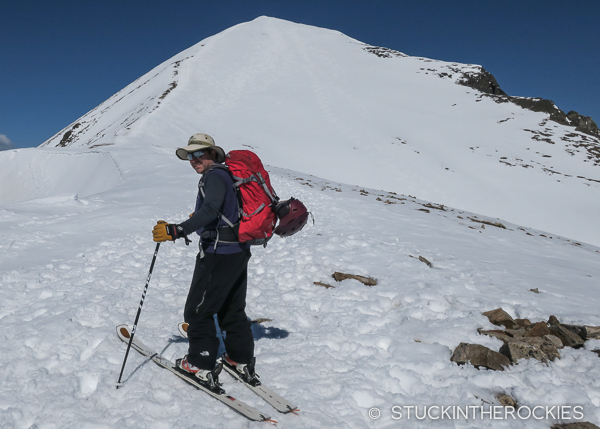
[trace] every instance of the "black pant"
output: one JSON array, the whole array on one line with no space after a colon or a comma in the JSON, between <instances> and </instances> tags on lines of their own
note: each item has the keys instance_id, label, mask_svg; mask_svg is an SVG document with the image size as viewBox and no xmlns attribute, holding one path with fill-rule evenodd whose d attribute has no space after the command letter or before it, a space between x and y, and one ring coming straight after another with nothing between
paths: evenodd
<instances>
[{"instance_id":1,"label":"black pant","mask_svg":"<svg viewBox=\"0 0 600 429\"><path fill-rule=\"evenodd\" d=\"M213 315L217 314L220 329L226 332L224 342L228 356L237 363L250 363L254 354L254 343L249 320L245 313L247 282L247 265L251 256L250 249L232 254L216 254L206 253L202 259L198 254L191 286L184 309L184 319L189 325L187 330L189 341L188 361L199 368L210 370L215 367L219 345Z\"/></svg>"}]
</instances>

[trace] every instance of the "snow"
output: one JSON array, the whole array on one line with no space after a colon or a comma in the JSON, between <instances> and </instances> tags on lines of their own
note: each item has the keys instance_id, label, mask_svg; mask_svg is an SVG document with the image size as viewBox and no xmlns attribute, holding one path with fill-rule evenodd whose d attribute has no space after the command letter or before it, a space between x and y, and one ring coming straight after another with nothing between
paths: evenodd
<instances>
[{"instance_id":1,"label":"snow","mask_svg":"<svg viewBox=\"0 0 600 429\"><path fill-rule=\"evenodd\" d=\"M534 129L542 117L530 112L515 113L484 98L471 112L481 114L467 134L453 123L459 119L448 106L443 135L415 112L387 110L398 95L392 87L378 92L385 109L373 111L377 97L359 99L364 118L349 107L356 92L343 92L337 81L355 84L330 56L315 57L315 52L330 45L365 73L394 74L398 69L424 60L407 57L384 59L363 52L358 43L338 33L263 18L235 27L179 54L178 85L155 110L149 101L129 129L117 126L89 146L81 142L65 147L7 151L0 154L2 193L0 206L0 428L170 428L193 427L235 428L256 426L133 351L128 358L122 389L114 389L126 349L115 333L117 323L133 323L154 250L150 231L158 219L181 223L193 209L198 175L173 153L194 132L213 128L216 140L228 150L252 146L265 161L279 196L300 198L315 216L301 233L286 239L274 238L266 248L255 247L249 266L248 316L273 320L254 327L258 371L264 383L301 408L299 415L282 415L223 373L224 388L234 396L270 414L283 427L412 427L467 428L547 428L558 419L428 419L394 420L393 406L416 406L420 416L424 406L489 406L497 393L508 393L522 406L582 406L585 421L600 424L600 376L597 356L589 350L600 348L600 340L588 341L584 350L561 349L561 359L547 365L525 360L501 373L450 363L451 352L463 341L499 349L501 340L478 335L477 328L494 329L481 312L501 307L515 317L540 321L554 314L562 323L600 325L597 296L600 249L560 230L592 229L595 183L587 186L575 178L545 176L539 168L507 167L487 158L522 154L521 130L477 127L478 121L494 122L504 114L515 116L507 122ZM177 333L197 251L195 243L188 247L181 241L161 245L138 327L139 338L171 360L184 355L188 343ZM316 116L307 103L280 103L258 84L270 75L293 97L307 90L322 88L321 97L305 98L317 112L331 114L309 128ZM292 61L305 49L305 60L319 58L319 67L305 65L303 79L286 78L265 54L289 56ZM438 195L436 184L475 186L455 188L443 210L423 206L429 201L408 196ZM479 191L496 197L486 207L496 210L507 194L512 202L496 213L465 211L480 198ZM523 217L522 202L539 194L531 218L537 230L503 219ZM193 74L184 72L187 63L209 82L223 75L229 86L198 85L191 91ZM335 270L376 278L379 284L370 288L355 280L333 281ZM561 159L553 168L595 170L576 156ZM387 122L394 116L419 123L401 135ZM123 103L113 104L111 121L133 117ZM530 150L548 149L559 160L560 147L531 140ZM564 216L572 216L569 204L582 213L577 225L563 226ZM477 94L443 86L465 104ZM223 52L237 49L238 62L229 68ZM101 135L102 115L89 122L93 135ZM162 69L172 78L173 68L162 66L151 72L160 77ZM564 209L544 222L540 212ZM206 98L195 105L196 122L182 112ZM471 220L502 222L506 230ZM372 407L380 408L380 419L369 418ZM249 42L259 37L265 41L261 50ZM553 221L564 228L544 232ZM366 160L367 147L380 156ZM418 259L419 255L432 262L432 269ZM558 135L567 129L550 123ZM293 61L288 72L304 66ZM301 125L290 112L306 118ZM248 70L262 77L250 80ZM379 136L364 133L381 128ZM430 168L417 176L415 168ZM431 168L434 163L453 169Z\"/></svg>"}]
</instances>

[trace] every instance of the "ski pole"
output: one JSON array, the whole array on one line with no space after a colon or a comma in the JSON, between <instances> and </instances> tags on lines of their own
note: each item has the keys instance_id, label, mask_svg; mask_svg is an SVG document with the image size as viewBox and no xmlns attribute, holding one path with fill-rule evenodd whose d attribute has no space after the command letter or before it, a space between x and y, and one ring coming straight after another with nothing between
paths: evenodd
<instances>
[{"instance_id":1,"label":"ski pole","mask_svg":"<svg viewBox=\"0 0 600 429\"><path fill-rule=\"evenodd\" d=\"M128 356L133 340L137 325L145 298L154 266L159 248L161 242L158 242L156 246L155 250L148 275L145 286L139 306L135 320L132 328L129 341L124 360L122 366L118 381L116 386L117 390L122 384L121 381Z\"/></svg>"}]
</instances>

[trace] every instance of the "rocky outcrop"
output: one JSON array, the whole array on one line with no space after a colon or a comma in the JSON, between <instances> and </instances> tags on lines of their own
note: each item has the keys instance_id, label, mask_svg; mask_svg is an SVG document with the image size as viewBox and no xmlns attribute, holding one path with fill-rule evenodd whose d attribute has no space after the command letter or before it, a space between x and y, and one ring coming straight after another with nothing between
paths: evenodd
<instances>
[{"instance_id":1,"label":"rocky outcrop","mask_svg":"<svg viewBox=\"0 0 600 429\"><path fill-rule=\"evenodd\" d=\"M575 111L569 111L566 116L569 121L570 121L570 125L575 126L576 131L580 131L597 136L600 136L600 132L597 124L593 121L591 117L581 115Z\"/></svg>"},{"instance_id":2,"label":"rocky outcrop","mask_svg":"<svg viewBox=\"0 0 600 429\"><path fill-rule=\"evenodd\" d=\"M566 113L556 106L554 102L547 99L531 97L520 97L507 95L500 87L494 76L482 67L476 72L471 71L462 73L463 77L457 80L456 83L462 85L467 86L488 95L493 96L496 102L500 103L511 102L523 108L536 112L548 113L550 119L560 124L575 127L575 130L586 133L600 138L600 131L597 125L591 117L584 116L575 111L570 111Z\"/></svg>"},{"instance_id":3,"label":"rocky outcrop","mask_svg":"<svg viewBox=\"0 0 600 429\"><path fill-rule=\"evenodd\" d=\"M457 81L457 83L477 90L483 93L495 95L507 95L500 87L494 76L482 67L478 72L469 72L463 73L463 77Z\"/></svg>"},{"instance_id":4,"label":"rocky outcrop","mask_svg":"<svg viewBox=\"0 0 600 429\"><path fill-rule=\"evenodd\" d=\"M518 325L511 316L507 313L501 308L496 309L492 310L482 313L482 314L487 317L489 321L493 324L497 326L503 326L508 329L512 329L518 327Z\"/></svg>"},{"instance_id":5,"label":"rocky outcrop","mask_svg":"<svg viewBox=\"0 0 600 429\"><path fill-rule=\"evenodd\" d=\"M469 363L478 368L482 367L487 369L498 370L502 371L506 367L510 366L510 360L505 356L484 346L476 344L460 343L458 347L454 350L451 361L461 365Z\"/></svg>"},{"instance_id":6,"label":"rocky outcrop","mask_svg":"<svg viewBox=\"0 0 600 429\"><path fill-rule=\"evenodd\" d=\"M450 360L459 364L470 363L478 368L482 367L495 370L501 370L509 364L517 364L520 359L535 359L541 362L547 363L560 358L559 349L564 347L581 348L588 338L600 338L600 327L561 324L555 316L550 316L548 322L541 321L533 323L528 319L513 319L502 307L482 313L492 324L506 328L504 329L488 330L478 329L478 333L499 339L504 343L498 353L482 345L462 343L456 348ZM504 360L497 355L504 356ZM600 350L595 352L600 355Z\"/></svg>"}]
</instances>

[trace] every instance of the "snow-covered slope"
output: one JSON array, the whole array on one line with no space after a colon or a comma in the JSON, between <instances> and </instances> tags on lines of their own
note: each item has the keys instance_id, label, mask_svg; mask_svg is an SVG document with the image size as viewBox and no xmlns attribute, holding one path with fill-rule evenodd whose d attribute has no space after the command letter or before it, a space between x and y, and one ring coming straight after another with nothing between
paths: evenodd
<instances>
[{"instance_id":1,"label":"snow-covered slope","mask_svg":"<svg viewBox=\"0 0 600 429\"><path fill-rule=\"evenodd\" d=\"M450 363L450 354L461 341L499 348L501 341L477 334L477 327L493 328L481 312L501 307L515 317L543 320L554 314L563 323L600 325L598 294L600 248L573 240L596 241L597 183L589 180L598 170L588 159L589 137L547 120L545 116L502 103L453 82L475 67L437 62L371 48L335 32L262 17L209 38L163 64L61 132L41 148L4 152L0 161L0 428L235 428L256 426L135 353L130 354L121 390L114 389L126 349L114 332L117 323L133 323L154 249L150 230L158 219L179 223L194 209L197 174L173 153L195 131L209 132L227 149L253 147L266 162L279 196L301 198L313 213L316 221L289 239L274 238L266 249L254 247L249 269L248 315L272 320L254 327L258 371L264 382L301 408L300 415L278 415L246 389L223 375L224 387L235 396L266 412L287 428L328 427L547 428L557 419L393 420L392 406L477 406L495 403L497 393L508 393L523 406L583 406L584 420L600 424L600 378L598 358L590 349L600 349L600 340L589 340L583 350L561 349L561 359L546 365L530 359L499 373ZM177 333L197 248L178 242L161 245L136 335L168 358L182 357L188 345ZM375 277L379 284L369 288L352 279L337 284L330 278L334 270ZM531 216L535 230L505 221ZM382 410L377 422L368 417L372 406ZM561 138L582 140L578 148ZM505 230L480 221L502 222ZM486 210L464 211L470 204ZM329 290L313 282L333 284Z\"/></svg>"},{"instance_id":2,"label":"snow-covered slope","mask_svg":"<svg viewBox=\"0 0 600 429\"><path fill-rule=\"evenodd\" d=\"M549 115L524 109L500 96L493 96L459 84L482 73L482 67L413 57L387 49L369 46L334 31L263 17L234 27L201 42L166 61L45 142L43 146L97 147L101 145L159 145L173 149L184 144L193 132L209 132L226 150L251 146L268 164L303 172L344 183L403 193L567 236L600 245L600 229L595 224L600 208L600 146L596 138L549 120Z\"/></svg>"},{"instance_id":3,"label":"snow-covered slope","mask_svg":"<svg viewBox=\"0 0 600 429\"><path fill-rule=\"evenodd\" d=\"M289 239L274 238L266 249L254 248L249 273L248 316L273 320L254 328L258 369L263 381L300 407L300 415L278 415L246 389L223 375L224 387L235 396L268 413L285 428L364 427L391 427L403 422L392 420L391 406L487 406L499 392L509 393L523 406L551 405L583 406L586 421L599 423L600 376L597 356L588 350L600 348L600 340L589 341L583 350L562 349L562 359L546 365L530 360L499 373L450 363L450 355L459 342L474 342L498 349L501 341L478 335L477 327L493 328L481 313L501 306L515 317L545 320L553 313L563 322L599 325L597 285L600 268L600 249L504 222L506 230L476 221L492 219L384 191L346 185L281 168L269 167L275 188L282 197L300 197L314 214L315 223ZM123 175L120 185L88 197L35 200L0 207L0 428L179 428L194 427L227 428L254 427L237 414L133 352L129 357L121 390L114 389L126 348L114 332L115 324L133 322L152 256L151 228L158 218L181 222L193 208L197 176L186 162L176 161L171 149L149 144L143 151L136 147L112 147L111 156ZM188 345L177 333L197 248L178 241L161 246L138 328L138 337L170 359L182 356ZM548 428L553 420L414 420L408 427L471 428ZM337 283L330 278L334 270L375 277L379 284L369 288L352 279ZM368 417L370 407L379 407L383 416L376 422ZM80 171L70 179L84 181L89 175ZM58 153L76 156L79 150L67 148ZM432 262L433 269L418 260L419 255ZM312 282L322 282L336 287L327 289Z\"/></svg>"}]
</instances>

